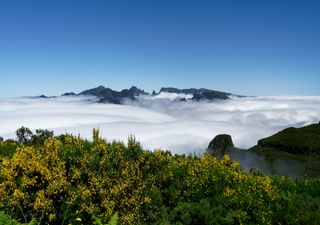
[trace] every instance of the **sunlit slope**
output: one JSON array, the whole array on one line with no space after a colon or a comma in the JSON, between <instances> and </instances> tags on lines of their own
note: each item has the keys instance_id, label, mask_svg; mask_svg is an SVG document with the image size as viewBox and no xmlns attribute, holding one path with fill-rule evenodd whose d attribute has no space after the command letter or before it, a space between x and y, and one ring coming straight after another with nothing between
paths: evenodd
<instances>
[{"instance_id":1,"label":"sunlit slope","mask_svg":"<svg viewBox=\"0 0 320 225\"><path fill-rule=\"evenodd\" d=\"M320 154L320 124L314 124L300 128L295 128L291 127L283 130L269 137L262 139L258 141L258 146L262 148L271 148L275 150L284 151L289 153L306 155L307 154Z\"/></svg>"}]
</instances>

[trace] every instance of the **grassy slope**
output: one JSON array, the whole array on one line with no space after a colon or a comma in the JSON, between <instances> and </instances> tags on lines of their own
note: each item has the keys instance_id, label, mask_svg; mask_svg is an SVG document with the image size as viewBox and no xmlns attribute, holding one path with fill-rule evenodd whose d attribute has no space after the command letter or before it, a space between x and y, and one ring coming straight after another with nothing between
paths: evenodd
<instances>
[{"instance_id":1,"label":"grassy slope","mask_svg":"<svg viewBox=\"0 0 320 225\"><path fill-rule=\"evenodd\" d=\"M320 154L320 124L314 124L300 128L293 128L293 127L285 129L272 136L259 140L258 146L263 147L278 149L278 150L283 151L294 154L306 155L313 154Z\"/></svg>"},{"instance_id":2,"label":"grassy slope","mask_svg":"<svg viewBox=\"0 0 320 225\"><path fill-rule=\"evenodd\" d=\"M305 174L312 177L316 176L320 174L320 124L313 124L300 128L293 128L293 127L285 129L269 137L259 140L257 145L251 148L250 150L260 156L264 157L265 161L270 165L280 162L289 165L293 165L292 168L296 168L295 164L301 167L299 176L304 176Z\"/></svg>"}]
</instances>

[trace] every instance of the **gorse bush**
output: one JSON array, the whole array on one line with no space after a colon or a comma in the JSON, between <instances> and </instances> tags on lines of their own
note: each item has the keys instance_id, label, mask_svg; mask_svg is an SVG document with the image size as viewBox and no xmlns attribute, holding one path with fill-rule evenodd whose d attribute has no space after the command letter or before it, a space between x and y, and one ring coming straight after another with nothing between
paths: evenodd
<instances>
[{"instance_id":1,"label":"gorse bush","mask_svg":"<svg viewBox=\"0 0 320 225\"><path fill-rule=\"evenodd\" d=\"M0 188L0 196L2 205L12 209L18 209L25 212L25 216L29 219L33 216L37 218L41 218L44 211L49 221L55 221L57 214L56 215L57 208L61 206L63 197L67 194L68 183L66 173L66 169L64 161L59 157L59 153L61 146L61 142L54 140L48 140L42 148L24 147L18 148L16 152L10 160L4 159L2 163L1 177L3 181Z\"/></svg>"},{"instance_id":2,"label":"gorse bush","mask_svg":"<svg viewBox=\"0 0 320 225\"><path fill-rule=\"evenodd\" d=\"M93 131L93 142L75 136L66 134L55 137L50 132L40 131L35 136L26 131L27 138L22 137L26 127L19 132L19 142L9 141L0 141L1 162L0 179L0 208L17 221L27 223L33 219L38 224L118 224L306 224L320 224L320 180L304 181L295 181L282 177L270 177L255 171L246 174L240 167L239 163L232 161L227 155L221 160L208 155L196 156L173 155L169 152L160 150L150 151L144 150L134 138L130 137L127 144L120 142L108 142L99 137L98 129Z\"/></svg>"}]
</instances>

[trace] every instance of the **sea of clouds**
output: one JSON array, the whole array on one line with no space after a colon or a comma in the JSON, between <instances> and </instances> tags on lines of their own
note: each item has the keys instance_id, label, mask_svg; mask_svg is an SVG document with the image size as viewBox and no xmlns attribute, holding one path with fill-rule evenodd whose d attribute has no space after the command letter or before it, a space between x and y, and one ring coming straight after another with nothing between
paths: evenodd
<instances>
[{"instance_id":1,"label":"sea of clouds","mask_svg":"<svg viewBox=\"0 0 320 225\"><path fill-rule=\"evenodd\" d=\"M209 102L194 102L189 100L193 96L162 93L157 96L142 96L136 101L128 101L123 105L95 103L96 98L81 96L75 97L35 98L0 99L0 136L7 138L14 138L16 129L22 126L26 126L33 130L40 128L53 130L55 134L70 133L91 139L92 128L99 128L102 136L108 140L117 140L126 141L130 135L134 135L139 142L146 148L152 150L158 148L170 150L174 153L202 153L215 135L224 133L232 135L235 146L242 148L248 148L256 144L259 139L275 133L286 127L293 126L297 127L320 122L320 96L298 97L233 97L229 100ZM187 99L186 101L178 101L182 98Z\"/></svg>"}]
</instances>

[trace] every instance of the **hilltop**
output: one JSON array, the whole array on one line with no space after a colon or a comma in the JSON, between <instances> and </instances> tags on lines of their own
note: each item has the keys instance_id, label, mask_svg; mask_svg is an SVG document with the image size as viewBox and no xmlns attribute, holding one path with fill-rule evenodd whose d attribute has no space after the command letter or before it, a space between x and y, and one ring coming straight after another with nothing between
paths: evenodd
<instances>
[{"instance_id":1,"label":"hilltop","mask_svg":"<svg viewBox=\"0 0 320 225\"><path fill-rule=\"evenodd\" d=\"M246 150L234 147L230 135L219 135L215 137L208 147L208 153L221 157L226 153L230 155L232 159L240 161L242 168L248 171L252 168L254 168L272 175L283 175L295 178L299 177L301 178L306 176L311 177L316 177L320 175L320 124L313 124L299 128L289 127L271 136L259 140L256 145ZM230 143L226 145L222 145L221 143Z\"/></svg>"},{"instance_id":2,"label":"hilltop","mask_svg":"<svg viewBox=\"0 0 320 225\"><path fill-rule=\"evenodd\" d=\"M252 150L268 150L281 151L293 154L302 155L308 155L313 154L320 155L320 124L314 124L300 128L295 128L293 127L287 128L269 137L259 140L257 145L252 148Z\"/></svg>"}]
</instances>

